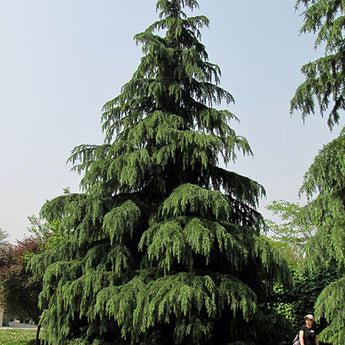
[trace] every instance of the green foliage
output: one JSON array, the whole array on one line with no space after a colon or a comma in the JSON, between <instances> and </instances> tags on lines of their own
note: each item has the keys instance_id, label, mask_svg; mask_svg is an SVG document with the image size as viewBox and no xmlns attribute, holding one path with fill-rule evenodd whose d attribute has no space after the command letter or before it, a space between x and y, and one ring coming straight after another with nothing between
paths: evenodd
<instances>
[{"instance_id":1,"label":"green foliage","mask_svg":"<svg viewBox=\"0 0 345 345\"><path fill-rule=\"evenodd\" d=\"M28 261L33 257L44 250L44 244L41 238L28 237L21 241L17 241L16 245L10 246L7 252L8 260L2 261L2 266L0 269L0 279L1 301L7 314L12 317L29 318L38 325L41 312L38 306L38 296L42 289L42 275L35 275L27 269ZM40 326L38 326L36 333L36 344L39 344L39 340Z\"/></svg>"},{"instance_id":2,"label":"green foliage","mask_svg":"<svg viewBox=\"0 0 345 345\"><path fill-rule=\"evenodd\" d=\"M7 253L10 257L4 266L0 270L0 280L3 303L4 303L7 314L13 316L27 317L37 323L39 321L40 311L38 307L38 295L41 291L42 283L41 279L26 270L27 264L31 256L41 252L40 243L33 238L27 238L22 241L17 241L16 245L11 247L11 250Z\"/></svg>"},{"instance_id":3,"label":"green foliage","mask_svg":"<svg viewBox=\"0 0 345 345\"><path fill-rule=\"evenodd\" d=\"M268 221L268 227L274 234L270 239L272 243L286 259L293 273L294 288L287 290L278 285L276 286L277 300L273 305L276 310L290 321L292 333L289 338L300 327L306 314L310 313L314 314L315 307L316 302L323 299L327 295L328 285L339 278L334 259L331 259L324 251L320 251L320 245L325 247L328 240L328 247L332 246L330 238L324 238L325 242L321 244L320 240L315 240L322 238L322 227L324 220L320 222L315 218L315 214L326 212L324 208L316 208L317 201L313 200L302 207L297 204L284 201L277 201L266 207L281 218L282 222L276 223L272 221ZM318 317L319 324L317 325L322 329L327 328L330 321L323 314L323 312L329 311L330 302L319 307L315 312ZM309 170L309 175L313 170L313 175L320 182L320 176L331 176L326 172L314 167ZM309 191L316 191L315 186L306 174L306 184L303 188L310 188ZM328 166L332 170L332 164L325 164L324 167ZM287 343L291 343L291 339L286 338ZM339 233L339 228L333 230Z\"/></svg>"},{"instance_id":4,"label":"green foliage","mask_svg":"<svg viewBox=\"0 0 345 345\"><path fill-rule=\"evenodd\" d=\"M344 330L344 325L345 321L343 312L345 305L344 306L345 284L345 277L342 278L328 285L322 292L319 296L317 301L316 308L316 313L321 316L325 318L329 325L323 330L322 334L322 338L333 344L341 344L343 341L345 335Z\"/></svg>"},{"instance_id":5,"label":"green foliage","mask_svg":"<svg viewBox=\"0 0 345 345\"><path fill-rule=\"evenodd\" d=\"M283 316L288 323L287 328L286 326L287 331L284 338L280 344L285 345L291 344L291 341L299 329L304 323L304 318L306 314L315 314L315 304L321 294L328 285L337 280L339 276L334 268L321 266L315 268L313 272L300 270L295 266L290 268L293 276L294 286L287 289L279 284L274 285L275 295L273 299L270 303L271 307L278 312L278 314ZM323 317L318 319L317 326L320 331L321 331L327 328L329 320L328 321Z\"/></svg>"},{"instance_id":6,"label":"green foliage","mask_svg":"<svg viewBox=\"0 0 345 345\"><path fill-rule=\"evenodd\" d=\"M316 33L315 48L321 45L325 45L325 56L318 59L303 66L301 70L306 77L305 82L298 87L294 97L291 101L291 112L297 110L301 110L303 120L309 114L315 114L315 102L317 102L322 116L330 108L328 119L328 125L331 130L339 121L341 111L345 109L344 89L345 71L345 49L343 33L345 21L345 6L343 0L298 0L295 7L298 8L302 5L306 8L303 13L304 17L304 24L301 29L301 33Z\"/></svg>"},{"instance_id":7,"label":"green foliage","mask_svg":"<svg viewBox=\"0 0 345 345\"><path fill-rule=\"evenodd\" d=\"M340 136L328 144L321 150L306 174L305 178L301 191L305 193L311 198L315 195L318 196L310 202L310 208L309 213L312 221L318 230L308 246L308 253L313 256L313 265L325 260L330 265L337 264L339 269L343 270L345 266L344 255L345 236L344 229L344 201L345 183L343 173L343 169L345 158L344 143L345 145L345 135L341 134Z\"/></svg>"},{"instance_id":8,"label":"green foliage","mask_svg":"<svg viewBox=\"0 0 345 345\"><path fill-rule=\"evenodd\" d=\"M300 192L308 190L310 198L315 192L320 190L319 196L303 207L284 201L275 202L267 208L280 216L283 222L279 224L272 222L268 222L269 228L275 234L270 240L286 259L294 273L294 289L285 291L282 287L277 286L277 301L273 306L290 320L293 329L297 329L300 325L307 312L315 314L318 318L320 328L326 330L321 334L325 341L333 343L326 331L330 330L334 331L336 324L330 325L331 319L325 315L332 312L334 305L330 301L322 303L327 299L332 285L340 277L343 265L341 256L337 257L335 250L341 251L343 243L341 239L342 227L330 227L329 219L334 213L334 217L342 217L342 210L338 207L339 214L327 210L328 205L332 205L335 201L338 205L341 202L334 199L335 184L333 184L334 191L330 188L324 188L328 182L319 177L327 178L332 175L335 182L335 174L329 173L324 169L330 169L337 171L332 151L328 146L338 147L338 143L332 142L322 150L305 177L305 182ZM329 233L334 231L335 240ZM324 190L331 190L329 196ZM332 163L324 164L326 160ZM319 202L321 197L324 202Z\"/></svg>"},{"instance_id":9,"label":"green foliage","mask_svg":"<svg viewBox=\"0 0 345 345\"><path fill-rule=\"evenodd\" d=\"M332 288L341 291L344 281L344 274L345 262L344 258L345 240L344 224L345 214L344 204L345 188L343 173L343 169L345 158L344 144L345 136L343 131L338 137L328 144L319 152L310 168L306 174L301 191L307 194L310 198L309 207L309 215L312 222L317 229L315 234L308 243L306 250L308 260L305 261L305 265L312 273L318 267L324 267L328 270L333 269L337 272L336 276L338 279L326 287L320 295L315 304L315 315L320 320L325 319L329 324L319 336L322 341L330 342L335 345L339 345L343 342L337 335L342 333L342 327L339 329L339 321L343 320L344 316L343 310L336 301ZM335 320L334 323L331 318Z\"/></svg>"},{"instance_id":10,"label":"green foliage","mask_svg":"<svg viewBox=\"0 0 345 345\"><path fill-rule=\"evenodd\" d=\"M311 221L309 213L309 205L303 206L282 200L277 201L273 201L272 204L266 207L268 210L272 211L273 215L278 215L281 221L278 223L269 219L265 221L269 230L273 234L271 237L275 246L279 247L283 255L292 266L298 264L302 259L305 252L305 247L309 240L315 234L315 226Z\"/></svg>"},{"instance_id":11,"label":"green foliage","mask_svg":"<svg viewBox=\"0 0 345 345\"><path fill-rule=\"evenodd\" d=\"M189 17L182 11L183 6L198 7L197 1L162 0L157 2L160 19L134 38L143 45L144 55L131 80L123 86L120 94L105 104L102 117L105 140L103 145L80 145L73 150L70 158L75 170L82 174L81 194L68 193L49 201L42 207L41 216L49 222L55 222L64 240L31 260L31 269L45 277L39 305L43 308L42 325L47 331L47 340L50 345L159 344L260 344L269 339L268 344L275 344L285 330L284 320L266 305L272 295L275 282L290 284L286 262L260 233L263 223L262 217L255 209L261 196L265 194L264 187L251 179L218 167L220 159L228 164L236 159L237 151L251 155L251 149L245 138L237 136L230 123L238 118L229 111L217 109L221 104L234 102L231 94L219 87L220 68L209 62L205 48L200 42L199 28L209 23L204 16ZM154 34L162 28L165 36Z\"/></svg>"},{"instance_id":12,"label":"green foliage","mask_svg":"<svg viewBox=\"0 0 345 345\"><path fill-rule=\"evenodd\" d=\"M321 266L315 268L313 272L303 271L294 271L294 288L289 298L296 312L294 316L293 323L296 327L302 323L304 317L307 313L318 314L315 310L315 304L320 296L320 295L329 284L336 280L339 276L334 268L328 268ZM325 326L325 321L328 322L325 318L319 318L319 324L323 329Z\"/></svg>"}]
</instances>

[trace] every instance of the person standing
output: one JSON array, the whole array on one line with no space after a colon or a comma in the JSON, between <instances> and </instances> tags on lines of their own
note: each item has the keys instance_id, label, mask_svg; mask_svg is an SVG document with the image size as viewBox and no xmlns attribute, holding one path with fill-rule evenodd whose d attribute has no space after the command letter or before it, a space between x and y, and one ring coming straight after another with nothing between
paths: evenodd
<instances>
[{"instance_id":1,"label":"person standing","mask_svg":"<svg viewBox=\"0 0 345 345\"><path fill-rule=\"evenodd\" d=\"M309 314L305 316L305 322L306 324L302 326L299 332L299 340L301 345L319 345L318 332L314 324L314 316L310 314Z\"/></svg>"}]
</instances>

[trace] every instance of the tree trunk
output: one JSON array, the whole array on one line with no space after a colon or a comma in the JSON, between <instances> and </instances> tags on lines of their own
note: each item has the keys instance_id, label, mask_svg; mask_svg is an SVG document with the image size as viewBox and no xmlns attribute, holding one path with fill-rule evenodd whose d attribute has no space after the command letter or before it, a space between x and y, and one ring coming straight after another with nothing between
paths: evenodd
<instances>
[{"instance_id":1,"label":"tree trunk","mask_svg":"<svg viewBox=\"0 0 345 345\"><path fill-rule=\"evenodd\" d=\"M40 345L39 335L40 333L41 326L39 325L37 326L36 337L36 345Z\"/></svg>"}]
</instances>

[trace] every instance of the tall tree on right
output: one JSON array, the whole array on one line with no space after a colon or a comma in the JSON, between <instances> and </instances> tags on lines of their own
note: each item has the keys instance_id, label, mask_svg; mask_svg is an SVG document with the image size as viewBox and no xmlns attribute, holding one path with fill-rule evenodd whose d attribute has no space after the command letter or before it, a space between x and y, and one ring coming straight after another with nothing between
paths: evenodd
<instances>
[{"instance_id":1,"label":"tall tree on right","mask_svg":"<svg viewBox=\"0 0 345 345\"><path fill-rule=\"evenodd\" d=\"M337 345L344 344L345 330L345 206L345 131L344 128L338 138L324 146L315 159L305 176L301 191L309 197L308 216L316 230L315 234L308 243L306 264L312 269L321 265L338 270L336 280L324 288L317 300L315 306L315 314L318 320L326 320L328 325L320 334L322 340ZM307 115L315 113L315 105L318 104L321 115L328 113L328 127L332 130L339 122L341 113L345 108L345 41L344 37L345 19L345 2L341 0L297 0L296 7L304 6L304 24L301 29L302 33L316 33L315 48L325 46L325 55L313 62L308 63L301 68L306 79L297 89L294 97L291 101L291 112L298 110L302 111L303 121Z\"/></svg>"},{"instance_id":2,"label":"tall tree on right","mask_svg":"<svg viewBox=\"0 0 345 345\"><path fill-rule=\"evenodd\" d=\"M328 125L331 130L339 122L340 112L345 109L345 42L344 38L345 16L345 2L341 0L297 0L296 5L297 10L304 5L304 24L301 29L301 33L311 33L316 34L315 47L325 46L325 55L315 61L305 64L301 70L305 77L305 81L298 87L294 96L290 103L291 107L291 112L298 110L302 111L302 116L303 120L309 115L315 113L315 105L318 104L320 112L322 116L328 111Z\"/></svg>"},{"instance_id":3,"label":"tall tree on right","mask_svg":"<svg viewBox=\"0 0 345 345\"><path fill-rule=\"evenodd\" d=\"M305 177L301 191L307 194L311 199L308 206L309 216L316 228L315 236L310 239L307 246L307 258L306 263L311 271L321 266L337 270L337 279L324 288L317 300L315 306L315 313L318 320L326 319L328 325L320 334L320 339L335 345L344 345L345 329L345 240L345 146L345 131L343 130L339 137L323 147L314 160Z\"/></svg>"}]
</instances>

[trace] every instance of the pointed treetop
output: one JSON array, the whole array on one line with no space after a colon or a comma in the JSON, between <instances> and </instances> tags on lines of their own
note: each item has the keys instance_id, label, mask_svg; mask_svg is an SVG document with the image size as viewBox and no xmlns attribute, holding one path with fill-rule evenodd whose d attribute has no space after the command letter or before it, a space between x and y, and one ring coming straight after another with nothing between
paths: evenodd
<instances>
[{"instance_id":1,"label":"pointed treetop","mask_svg":"<svg viewBox=\"0 0 345 345\"><path fill-rule=\"evenodd\" d=\"M195 0L158 0L156 5L156 9L161 11L159 15L160 19L161 18L169 16L180 17L181 15L186 18L186 15L180 10L184 7L188 7L192 10L195 8L199 8L199 3Z\"/></svg>"}]
</instances>

